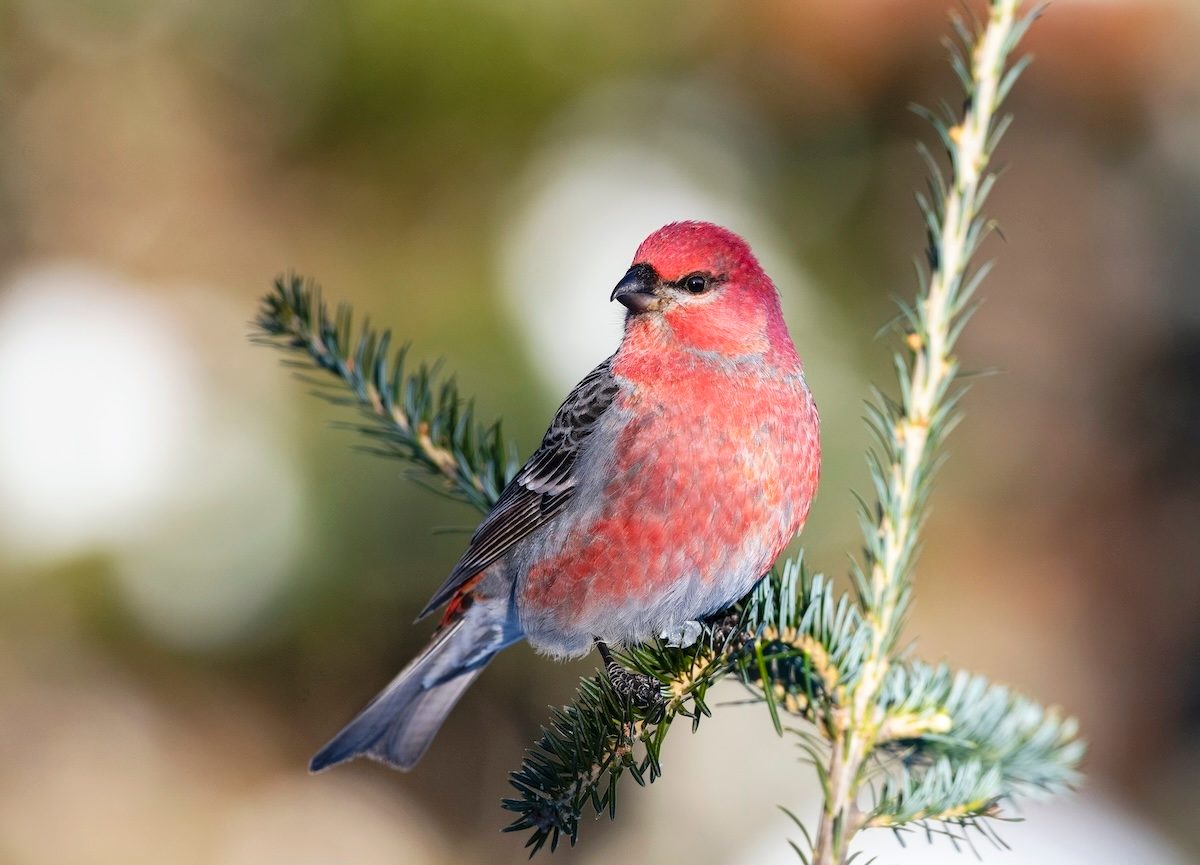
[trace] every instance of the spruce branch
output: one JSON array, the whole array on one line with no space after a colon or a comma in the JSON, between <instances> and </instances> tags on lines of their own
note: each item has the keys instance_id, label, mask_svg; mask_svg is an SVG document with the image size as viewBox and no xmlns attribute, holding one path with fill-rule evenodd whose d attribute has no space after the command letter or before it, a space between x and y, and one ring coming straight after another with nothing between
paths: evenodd
<instances>
[{"instance_id":1,"label":"spruce branch","mask_svg":"<svg viewBox=\"0 0 1200 865\"><path fill-rule=\"evenodd\" d=\"M580 818L587 809L616 818L618 781L627 771L641 787L661 777L661 748L672 723L681 716L690 719L693 732L711 711L705 700L708 689L730 671L723 654L738 628L723 636L721 627L709 625L702 639L688 649L667 646L660 641L644 646L635 646L616 653L625 667L660 681L665 699L664 705L646 710L615 691L607 675L595 675L581 680L574 703L554 711L540 738L528 751L520 769L510 774L510 783L520 795L503 801L503 807L517 815L505 832L532 831L526 843L532 855L548 843L553 851L564 835L573 847L577 840Z\"/></svg>"},{"instance_id":2,"label":"spruce branch","mask_svg":"<svg viewBox=\"0 0 1200 865\"><path fill-rule=\"evenodd\" d=\"M858 797L876 747L907 726L934 728L948 721L936 710L923 715L901 714L882 697L911 595L911 576L932 475L938 466L937 448L959 420L958 405L964 390L955 386L959 367L953 348L972 312L972 296L989 267L971 271L973 257L991 227L981 209L996 179L989 171L990 158L1010 119L997 117L997 111L1026 62L1008 66L1009 56L1039 10L1019 16L1020 0L992 0L987 23L970 26L960 16L952 19L957 41L948 40L951 62L966 93L963 113L918 111L930 121L947 154L951 167L947 178L927 148L918 148L930 173L929 194L916 196L927 227L926 263L915 262L920 288L914 305L900 303L904 347L893 356L900 391L898 401L877 392L867 418L880 448L868 455L878 502L861 513L865 539L865 562L852 571L870 643L861 678L849 689L846 711L838 716L827 767L830 791L821 814L813 855L815 864L845 861L849 840L859 828L889 820L943 819L984 815L997 799L982 794L1002 789L1000 772L975 762L935 761L929 769L888 779L881 799L869 813L862 812Z\"/></svg>"},{"instance_id":3,"label":"spruce branch","mask_svg":"<svg viewBox=\"0 0 1200 865\"><path fill-rule=\"evenodd\" d=\"M439 375L437 366L420 365L413 373L406 368L408 345L391 350L391 331L376 332L367 321L356 331L350 306L341 303L331 316L317 285L295 275L276 277L273 292L265 296L253 325L253 340L302 358L291 365L327 373L328 379L304 378L316 395L338 406L357 405L366 422L344 425L364 436L370 443L364 451L407 461L418 470L412 477L440 492L468 502L486 513L517 469L512 449L505 441L498 421L486 427L476 422L473 404L460 398L454 378Z\"/></svg>"},{"instance_id":4,"label":"spruce branch","mask_svg":"<svg viewBox=\"0 0 1200 865\"><path fill-rule=\"evenodd\" d=\"M991 824L1013 796L1054 794L1075 786L1083 750L1074 721L978 676L908 659L898 646L912 592L912 572L940 446L958 420L963 387L954 348L975 307L973 297L991 266L972 262L991 225L981 211L995 181L990 158L1010 119L996 114L1029 58L1008 62L1038 10L1019 16L1020 0L990 0L987 21L970 23L954 16L949 60L966 93L962 112L917 110L930 121L950 163L947 174L927 146L917 148L930 173L927 191L916 196L929 235L914 303L899 303L900 350L893 356L899 391L895 399L876 389L865 418L877 444L867 455L876 501L859 500L865 555L851 567L853 592L838 594L825 576L808 574L800 559L778 563L743 600L702 628L698 641L683 649L660 641L615 650L622 665L659 683L663 701L650 708L635 705L600 674L582 679L573 702L554 712L510 781L517 794L502 803L515 816L507 831L527 832L530 855L565 838L575 845L585 812L615 816L620 780L627 775L642 786L662 776L661 748L676 719L687 718L693 730L711 711L707 692L722 679L737 679L767 711L778 734L794 736L821 785L824 801L815 834L804 831L808 852L793 844L806 865L853 862L850 843L861 829L887 827L899 834L916 827L969 847L973 833L1002 845ZM426 365L407 371L404 348L391 352L389 333L354 327L347 306L330 316L314 286L292 276L277 281L255 321L257 341L289 351L295 364L324 373L317 393L339 404L358 405L365 420L350 426L368 437L370 451L408 461L418 481L487 511L517 468L498 425L482 426L451 380Z\"/></svg>"}]
</instances>

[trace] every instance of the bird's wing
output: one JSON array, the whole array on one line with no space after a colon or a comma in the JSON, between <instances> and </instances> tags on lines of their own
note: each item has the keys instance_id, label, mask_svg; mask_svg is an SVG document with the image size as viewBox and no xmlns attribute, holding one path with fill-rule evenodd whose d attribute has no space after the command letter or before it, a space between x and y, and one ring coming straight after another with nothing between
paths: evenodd
<instances>
[{"instance_id":1,"label":"bird's wing","mask_svg":"<svg viewBox=\"0 0 1200 865\"><path fill-rule=\"evenodd\" d=\"M557 412L539 447L500 495L496 503L473 535L466 551L447 579L421 613L422 617L449 600L459 588L506 553L518 542L554 518L572 497L577 480L574 471L581 448L615 398L618 388L611 372L610 358L599 365L574 388Z\"/></svg>"}]
</instances>

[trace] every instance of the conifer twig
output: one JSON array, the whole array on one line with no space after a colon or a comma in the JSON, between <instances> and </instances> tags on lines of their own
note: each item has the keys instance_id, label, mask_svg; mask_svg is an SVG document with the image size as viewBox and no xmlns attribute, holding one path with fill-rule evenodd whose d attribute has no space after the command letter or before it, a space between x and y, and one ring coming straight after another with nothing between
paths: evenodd
<instances>
[{"instance_id":1,"label":"conifer twig","mask_svg":"<svg viewBox=\"0 0 1200 865\"><path fill-rule=\"evenodd\" d=\"M815 841L813 864L843 862L849 840L866 821L857 799L867 760L891 721L877 701L890 667L912 588L910 576L938 444L956 423L960 391L951 390L959 367L952 349L970 313L971 296L987 268L968 281L971 261L990 225L980 213L995 177L988 172L990 157L1009 120L996 118L996 111L1025 63L1008 68L1008 58L1038 10L1019 18L1020 0L992 0L987 24L972 33L961 19L955 18L955 28L968 59L951 43L951 59L966 93L966 105L961 118L926 113L945 147L951 162L949 182L925 149L930 176L930 197L917 196L928 230L927 271L918 263L921 289L915 306L901 305L906 351L895 356L900 388L899 403L878 395L870 418L883 455L872 455L871 465L879 500L875 509L864 512L867 569L855 568L855 581L871 641L859 679L850 690L848 706L834 717L831 753L827 768L828 790Z\"/></svg>"},{"instance_id":2,"label":"conifer twig","mask_svg":"<svg viewBox=\"0 0 1200 865\"><path fill-rule=\"evenodd\" d=\"M391 351L391 331L376 332L366 322L356 335L350 308L343 303L331 317L317 286L296 275L276 278L273 292L264 297L254 325L253 340L307 359L292 363L302 368L313 367L331 376L323 380L306 379L317 395L337 405L356 405L367 422L348 426L368 438L367 452L403 459L421 470L415 479L447 495L467 501L486 513L516 470L512 448L505 443L499 421L485 427L476 422L472 402L461 400L453 378L439 376L436 367L421 365L410 375L405 364L408 346ZM350 398L331 388L339 386L352 392Z\"/></svg>"}]
</instances>

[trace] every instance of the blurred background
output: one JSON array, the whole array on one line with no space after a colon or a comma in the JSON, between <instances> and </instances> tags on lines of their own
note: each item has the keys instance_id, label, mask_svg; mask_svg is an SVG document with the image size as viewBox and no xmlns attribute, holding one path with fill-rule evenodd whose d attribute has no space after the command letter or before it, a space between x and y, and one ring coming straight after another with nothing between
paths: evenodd
<instances>
[{"instance_id":1,"label":"blurred background","mask_svg":"<svg viewBox=\"0 0 1200 865\"><path fill-rule=\"evenodd\" d=\"M889 344L874 335L914 285L908 258L924 241L912 193L923 180L913 140L932 136L906 107L958 95L942 51L948 0L577 3L402 0L0 0L0 862L22 865L521 862L521 836L501 835L506 779L547 713L595 661L555 667L522 648L504 654L467 696L418 770L406 776L359 764L309 778L305 761L427 638L411 620L458 556L477 515L404 481L403 466L353 452L354 438L329 426L339 416L245 337L273 275L294 268L412 341L415 358L441 359L528 453L565 391L616 344L622 316L606 300L644 234L675 218L712 218L746 235L776 280L824 418L824 485L804 537L809 564L841 575L858 542L851 490L868 488L860 407L870 381L890 383ZM986 246L1000 260L961 350L966 367L1003 370L976 382L935 495L909 632L922 656L972 668L1077 714L1091 743L1083 791L1001 831L1014 853L979 848L984 861L1184 863L1200 858L1200 330L1200 9L1194 0L1056 2L1025 43L1037 58L1009 103L1017 118L998 158L1011 166L989 204L1005 232ZM645 792L626 785L619 822L588 823L564 862L796 862L784 839L797 834L773 805L813 813L814 778L758 707L730 708L667 746L665 779ZM881 862L972 861L943 839L900 846L886 833L865 842Z\"/></svg>"}]
</instances>

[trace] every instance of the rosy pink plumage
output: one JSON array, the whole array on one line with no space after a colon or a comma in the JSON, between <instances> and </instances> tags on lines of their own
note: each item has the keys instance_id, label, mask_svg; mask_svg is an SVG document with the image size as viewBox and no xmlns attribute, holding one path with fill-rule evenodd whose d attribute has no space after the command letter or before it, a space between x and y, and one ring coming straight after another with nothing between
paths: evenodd
<instances>
[{"instance_id":1,"label":"rosy pink plumage","mask_svg":"<svg viewBox=\"0 0 1200 865\"><path fill-rule=\"evenodd\" d=\"M551 655L572 656L587 652L595 640L627 644L681 631L688 623L718 612L748 592L803 525L816 492L820 460L818 416L773 285L741 237L710 223L685 222L668 225L646 238L612 295L629 309L619 350L583 380L561 406L540 446L484 519L458 565L425 610L448 605L431 645L313 759L314 771L361 754L407 770L419 759L450 708L496 652L522 638Z\"/></svg>"}]
</instances>

